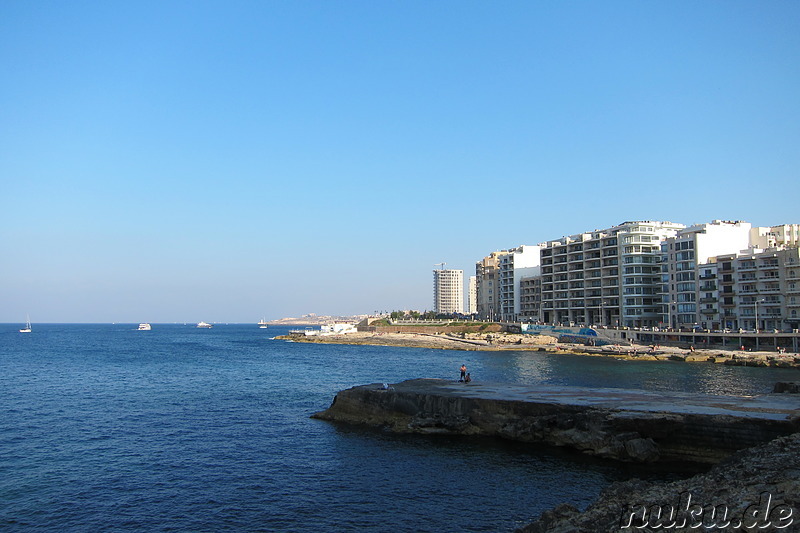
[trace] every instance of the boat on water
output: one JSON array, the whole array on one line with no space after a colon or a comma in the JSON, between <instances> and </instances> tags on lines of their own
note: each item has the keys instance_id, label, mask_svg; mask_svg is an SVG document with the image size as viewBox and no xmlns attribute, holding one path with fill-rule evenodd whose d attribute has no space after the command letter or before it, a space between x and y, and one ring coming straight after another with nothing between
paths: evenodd
<instances>
[{"instance_id":1,"label":"boat on water","mask_svg":"<svg viewBox=\"0 0 800 533\"><path fill-rule=\"evenodd\" d=\"M138 329L140 331L148 331L152 329L150 324L148 323L140 323Z\"/></svg>"},{"instance_id":2,"label":"boat on water","mask_svg":"<svg viewBox=\"0 0 800 533\"><path fill-rule=\"evenodd\" d=\"M198 323L196 327L199 328L212 328L212 325L206 322L201 321L201 322Z\"/></svg>"},{"instance_id":3,"label":"boat on water","mask_svg":"<svg viewBox=\"0 0 800 533\"><path fill-rule=\"evenodd\" d=\"M265 319L263 317L258 323L259 328L264 329L268 328L268 325Z\"/></svg>"},{"instance_id":4,"label":"boat on water","mask_svg":"<svg viewBox=\"0 0 800 533\"><path fill-rule=\"evenodd\" d=\"M26 326L18 331L21 333L28 333L32 332L29 316L27 316Z\"/></svg>"}]
</instances>

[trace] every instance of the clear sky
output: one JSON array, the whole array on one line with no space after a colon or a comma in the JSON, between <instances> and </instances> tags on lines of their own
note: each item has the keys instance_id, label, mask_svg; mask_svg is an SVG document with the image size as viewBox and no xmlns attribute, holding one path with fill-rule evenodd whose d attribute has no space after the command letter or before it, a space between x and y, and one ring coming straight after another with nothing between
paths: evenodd
<instances>
[{"instance_id":1,"label":"clear sky","mask_svg":"<svg viewBox=\"0 0 800 533\"><path fill-rule=\"evenodd\" d=\"M640 219L698 223L714 219L745 220L757 226L799 222L800 116L800 2L794 1L374 1L33 1L0 2L0 322L82 322L256 321L310 313L340 315L432 306L432 271L440 261L473 275L475 262L492 251Z\"/></svg>"}]
</instances>

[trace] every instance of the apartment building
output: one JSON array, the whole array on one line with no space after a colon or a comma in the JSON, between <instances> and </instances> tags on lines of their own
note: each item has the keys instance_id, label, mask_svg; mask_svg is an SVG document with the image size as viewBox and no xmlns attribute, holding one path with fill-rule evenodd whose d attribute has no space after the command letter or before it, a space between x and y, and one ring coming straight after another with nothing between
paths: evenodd
<instances>
[{"instance_id":1,"label":"apartment building","mask_svg":"<svg viewBox=\"0 0 800 533\"><path fill-rule=\"evenodd\" d=\"M433 270L434 284L434 312L443 314L462 313L464 309L463 290L463 270L445 269Z\"/></svg>"},{"instance_id":2,"label":"apartment building","mask_svg":"<svg viewBox=\"0 0 800 533\"><path fill-rule=\"evenodd\" d=\"M784 247L796 247L800 246L800 224L784 224L776 226L751 228L751 246L762 249Z\"/></svg>"},{"instance_id":3,"label":"apartment building","mask_svg":"<svg viewBox=\"0 0 800 533\"><path fill-rule=\"evenodd\" d=\"M686 226L681 224L659 221L628 221L611 228L573 235L541 244L541 295L540 320L550 323L645 327L658 326L662 320L661 244Z\"/></svg>"},{"instance_id":4,"label":"apartment building","mask_svg":"<svg viewBox=\"0 0 800 533\"><path fill-rule=\"evenodd\" d=\"M506 251L499 259L498 281L500 294L500 319L507 321L518 321L520 314L520 294L519 289L521 280L526 277L537 276L541 274L540 263L540 246L523 245Z\"/></svg>"},{"instance_id":5,"label":"apartment building","mask_svg":"<svg viewBox=\"0 0 800 533\"><path fill-rule=\"evenodd\" d=\"M764 250L754 248L737 253L717 257L720 291L720 311L722 318L722 327L728 329L761 330L794 330L800 328L800 254L800 250L796 247L791 248L783 247Z\"/></svg>"},{"instance_id":6,"label":"apartment building","mask_svg":"<svg viewBox=\"0 0 800 533\"><path fill-rule=\"evenodd\" d=\"M520 312L518 318L520 322L539 322L541 319L541 282L542 278L540 275L520 278Z\"/></svg>"},{"instance_id":7,"label":"apartment building","mask_svg":"<svg viewBox=\"0 0 800 533\"><path fill-rule=\"evenodd\" d=\"M508 253L504 251L495 251L476 263L476 288L477 312L479 317L483 319L494 320L500 316L500 308L499 287L498 283L500 258Z\"/></svg>"},{"instance_id":8,"label":"apartment building","mask_svg":"<svg viewBox=\"0 0 800 533\"><path fill-rule=\"evenodd\" d=\"M720 255L735 253L750 246L752 228L750 224L742 221L727 221L715 220L710 223L698 224L679 230L675 236L667 239L662 246L662 317L660 321L663 326L680 327L693 327L698 326L704 329L720 329L721 319L717 304L719 296L717 280L716 257Z\"/></svg>"},{"instance_id":9,"label":"apartment building","mask_svg":"<svg viewBox=\"0 0 800 533\"><path fill-rule=\"evenodd\" d=\"M686 228L664 243L663 265L664 323L674 328L772 330L797 329L800 298L797 275L800 271L797 262L798 225L786 225L767 227L753 227L747 222L715 220L709 224L701 224Z\"/></svg>"}]
</instances>

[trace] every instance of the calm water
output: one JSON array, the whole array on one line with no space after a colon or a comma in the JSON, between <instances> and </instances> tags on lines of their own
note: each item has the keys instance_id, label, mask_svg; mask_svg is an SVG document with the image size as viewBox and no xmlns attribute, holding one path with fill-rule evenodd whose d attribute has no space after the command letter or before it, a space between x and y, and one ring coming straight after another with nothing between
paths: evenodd
<instances>
[{"instance_id":1,"label":"calm water","mask_svg":"<svg viewBox=\"0 0 800 533\"><path fill-rule=\"evenodd\" d=\"M18 325L0 325L0 527L5 531L509 531L563 501L583 508L610 482L632 475L652 475L577 456L493 441L393 435L309 419L309 414L327 407L338 390L362 383L393 382L416 377L456 378L459 365L465 362L476 380L752 394L768 392L777 380L800 380L800 371L685 364L632 362L519 352L491 353L398 348L311 345L270 339L285 328L258 329L255 325L219 325L209 331L181 325L154 325L150 332L135 331L135 325L38 325L31 334L18 334Z\"/></svg>"}]
</instances>

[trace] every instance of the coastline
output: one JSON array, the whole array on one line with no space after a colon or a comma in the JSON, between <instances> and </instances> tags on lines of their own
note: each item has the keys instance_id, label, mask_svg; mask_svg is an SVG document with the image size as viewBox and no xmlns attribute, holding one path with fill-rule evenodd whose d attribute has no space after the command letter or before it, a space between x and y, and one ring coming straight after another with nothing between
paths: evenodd
<instances>
[{"instance_id":1,"label":"coastline","mask_svg":"<svg viewBox=\"0 0 800 533\"><path fill-rule=\"evenodd\" d=\"M473 334L403 333L381 332L359 332L343 334L315 335L285 335L276 338L297 342L357 345L370 345L472 351L532 351L550 354L567 354L600 357L609 357L633 361L658 361L701 362L739 366L748 366L790 368L800 368L800 354L771 351L744 351L716 348L689 349L675 346L612 345L606 346L588 346L572 343L560 343L555 338L542 335L528 335L501 333Z\"/></svg>"}]
</instances>

